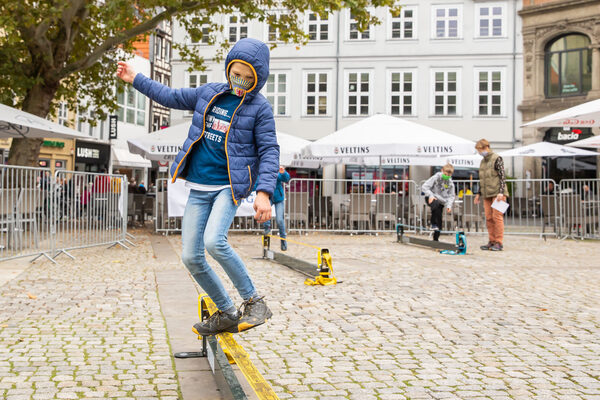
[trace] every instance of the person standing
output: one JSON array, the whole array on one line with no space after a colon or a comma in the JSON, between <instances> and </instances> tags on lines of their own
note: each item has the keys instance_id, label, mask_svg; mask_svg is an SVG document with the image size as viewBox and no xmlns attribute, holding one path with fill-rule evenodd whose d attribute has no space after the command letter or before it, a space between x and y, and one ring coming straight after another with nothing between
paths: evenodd
<instances>
[{"instance_id":1,"label":"person standing","mask_svg":"<svg viewBox=\"0 0 600 400\"><path fill-rule=\"evenodd\" d=\"M479 192L475 195L474 203L478 205L482 196L489 239L487 244L480 247L482 250L503 251L503 240L504 226L503 213L491 207L494 201L506 201L505 191L506 189L506 183L504 165L503 159L491 150L489 142L485 139L481 139L476 144L476 149L483 158L480 165L479 172L480 185L479 186Z\"/></svg>"},{"instance_id":2,"label":"person standing","mask_svg":"<svg viewBox=\"0 0 600 400\"><path fill-rule=\"evenodd\" d=\"M272 199L272 202L275 207L275 216L279 231L279 235L282 239L280 244L282 252L287 250L285 222L285 196L283 184L289 182L290 176L283 166L280 166L275 189ZM265 236L271 234L271 221L270 219L263 224Z\"/></svg>"},{"instance_id":3,"label":"person standing","mask_svg":"<svg viewBox=\"0 0 600 400\"><path fill-rule=\"evenodd\" d=\"M444 208L451 214L453 203L455 199L455 188L451 178L455 168L450 164L445 164L441 171L435 174L426 181L422 186L422 190L425 195L425 199L431 210L431 227L434 231L433 236L433 241L439 241L440 231L442 225L442 216Z\"/></svg>"}]
</instances>

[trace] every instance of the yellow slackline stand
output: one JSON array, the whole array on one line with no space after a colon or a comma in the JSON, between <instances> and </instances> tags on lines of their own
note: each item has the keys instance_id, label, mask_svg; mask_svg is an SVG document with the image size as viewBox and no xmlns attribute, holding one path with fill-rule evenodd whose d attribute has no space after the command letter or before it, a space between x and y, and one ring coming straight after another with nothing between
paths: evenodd
<instances>
[{"instance_id":1,"label":"yellow slackline stand","mask_svg":"<svg viewBox=\"0 0 600 400\"><path fill-rule=\"evenodd\" d=\"M307 278L304 283L307 285L321 285L325 286L337 284L337 280L334 275L332 264L332 258L329 250L290 239L272 235L262 235L263 253L263 258L267 259L271 259L312 278L314 273L319 272L313 279ZM317 265L312 264L281 253L277 253L269 249L271 238L275 238L299 245L315 249L317 250Z\"/></svg>"},{"instance_id":2,"label":"yellow slackline stand","mask_svg":"<svg viewBox=\"0 0 600 400\"><path fill-rule=\"evenodd\" d=\"M216 335L219 343L228 359L230 364L236 364L260 400L279 400L279 398L272 388L252 362L247 352L237 343L232 334L227 332ZM219 310L212 301L209 296L205 294L201 294L198 299L198 311L201 321ZM204 337L199 335L198 339L202 338L204 343ZM238 398L245 398L243 394Z\"/></svg>"}]
</instances>

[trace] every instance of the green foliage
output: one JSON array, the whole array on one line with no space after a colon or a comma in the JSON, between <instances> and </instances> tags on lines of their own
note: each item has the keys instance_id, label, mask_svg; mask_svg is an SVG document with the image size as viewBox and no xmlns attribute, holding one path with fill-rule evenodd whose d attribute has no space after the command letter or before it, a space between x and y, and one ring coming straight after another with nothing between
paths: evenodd
<instances>
[{"instance_id":1,"label":"green foliage","mask_svg":"<svg viewBox=\"0 0 600 400\"><path fill-rule=\"evenodd\" d=\"M135 0L3 0L0 4L0 102L41 114L54 114L59 100L66 100L72 110L78 109L81 115L91 108L97 118L104 119L106 113L116 111L115 80L116 62L133 55L133 42L149 32L163 20L176 20L186 29L193 40L198 41L203 37L202 26L208 25L209 43L216 45L217 51L212 57L217 61L223 58L231 45L218 34L224 28L216 22L215 15L239 12L248 18L267 22L278 28L282 42L306 43L308 39L303 26L303 14L310 9L322 15L347 8L353 13L361 29L378 22L367 10L372 7L391 7L397 11L401 8L394 4L395 0L285 0L281 1L269 0L250 1L236 0ZM191 68L203 70L205 59L192 44L175 44L175 48L183 59L193 63ZM278 20L273 17L272 10L287 9ZM49 95L37 98L40 91Z\"/></svg>"}]
</instances>

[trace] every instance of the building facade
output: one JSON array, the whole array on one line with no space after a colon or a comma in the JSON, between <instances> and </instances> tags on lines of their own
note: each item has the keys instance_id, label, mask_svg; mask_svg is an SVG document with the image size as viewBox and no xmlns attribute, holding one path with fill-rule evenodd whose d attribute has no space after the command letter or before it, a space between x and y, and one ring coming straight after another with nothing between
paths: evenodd
<instances>
[{"instance_id":1,"label":"building facade","mask_svg":"<svg viewBox=\"0 0 600 400\"><path fill-rule=\"evenodd\" d=\"M600 98L600 3L596 0L524 0L522 8L519 12L523 26L523 45L524 65L523 86L524 96L519 108L525 122L595 99ZM535 160L526 160L525 168L531 176L541 177L548 176L555 179L596 176L596 162L595 157L579 159L580 172L573 176L572 164L555 159ZM598 132L588 128L571 129L547 128L523 128L523 144L545 141L563 144L588 137Z\"/></svg>"},{"instance_id":2,"label":"building facade","mask_svg":"<svg viewBox=\"0 0 600 400\"><path fill-rule=\"evenodd\" d=\"M399 15L393 16L388 9L378 8L371 11L383 22L360 33L348 9L324 18L309 12L305 17L305 30L310 36L309 44L300 47L278 43L279 33L264 23L246 20L236 14L220 16L225 39L233 43L243 37L252 37L278 45L271 53L271 75L262 92L273 105L278 130L310 140L317 139L375 113L385 113L405 118L473 140L485 137L497 148L512 148L520 139L520 117L516 109L522 98L520 79L522 75L521 29L517 13L521 3L515 0L497 1L427 1L407 1ZM175 51L172 63L174 87L194 87L210 81L225 81L224 64L208 63L206 71L187 72L188 66ZM205 42L192 43L184 30L175 24L173 34L174 42L187 42L209 60L216 50ZM190 118L190 112L172 110L173 123L180 123Z\"/></svg>"}]
</instances>

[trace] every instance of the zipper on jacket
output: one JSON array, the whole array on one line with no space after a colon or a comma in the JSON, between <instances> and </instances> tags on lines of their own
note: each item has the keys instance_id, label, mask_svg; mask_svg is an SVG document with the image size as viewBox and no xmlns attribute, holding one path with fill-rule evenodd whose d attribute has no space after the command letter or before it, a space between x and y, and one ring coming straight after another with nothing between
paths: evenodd
<instances>
[{"instance_id":1,"label":"zipper on jacket","mask_svg":"<svg viewBox=\"0 0 600 400\"><path fill-rule=\"evenodd\" d=\"M225 138L225 150L227 163L227 167L232 196L235 205L237 206L238 204L234 194L234 189L231 178L229 162L228 149L227 151L228 138L229 132L233 124L233 120L236 113L239 108L242 104L246 96L246 92L244 92L244 94L239 104L234 111L231 118L229 127L228 127Z\"/></svg>"},{"instance_id":2,"label":"zipper on jacket","mask_svg":"<svg viewBox=\"0 0 600 400\"><path fill-rule=\"evenodd\" d=\"M178 164L174 174L173 173L172 183L175 183L176 179L177 179L178 173L179 168L183 162L186 158L189 152L198 141L204 136L206 123L206 113L214 99L222 94L226 93L228 91L224 91L219 93L218 93L211 98L206 107L203 114L203 126L201 134L198 139L195 140L190 146L180 162Z\"/></svg>"},{"instance_id":3,"label":"zipper on jacket","mask_svg":"<svg viewBox=\"0 0 600 400\"><path fill-rule=\"evenodd\" d=\"M247 166L249 173L249 175L250 185L248 189L249 190L251 190L252 186L252 178L250 165Z\"/></svg>"}]
</instances>

